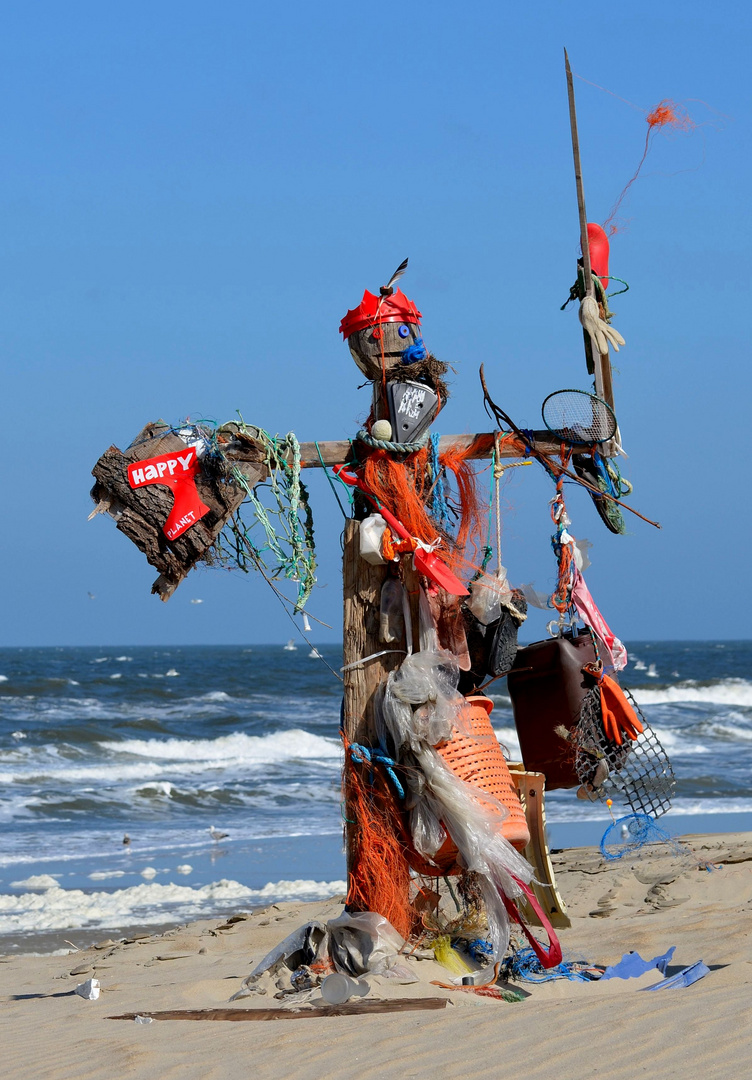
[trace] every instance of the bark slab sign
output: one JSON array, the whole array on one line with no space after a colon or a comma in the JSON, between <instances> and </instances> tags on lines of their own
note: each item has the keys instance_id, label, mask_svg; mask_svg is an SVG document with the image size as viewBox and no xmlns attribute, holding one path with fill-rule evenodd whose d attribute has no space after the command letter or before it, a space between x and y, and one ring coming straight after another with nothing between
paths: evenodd
<instances>
[{"instance_id":1,"label":"bark slab sign","mask_svg":"<svg viewBox=\"0 0 752 1080\"><path fill-rule=\"evenodd\" d=\"M195 449L162 421L146 425L125 452L113 445L102 455L92 470L96 482L91 493L96 505L94 513L108 513L115 519L117 526L145 555L148 561L160 573L151 590L166 601L197 562L211 563L216 558L214 544L225 525L246 497L246 491L231 477L203 467ZM241 473L249 486L253 487L268 476L263 450L252 437L240 432L231 424L216 433L228 467Z\"/></svg>"},{"instance_id":2,"label":"bark slab sign","mask_svg":"<svg viewBox=\"0 0 752 1080\"><path fill-rule=\"evenodd\" d=\"M163 527L163 531L168 540L174 540L203 517L210 512L210 508L201 501L196 487L195 478L200 469L200 465L195 447L187 447L183 453L166 454L128 465L128 480L132 489L152 484L160 484L170 487L174 494L173 507Z\"/></svg>"}]
</instances>

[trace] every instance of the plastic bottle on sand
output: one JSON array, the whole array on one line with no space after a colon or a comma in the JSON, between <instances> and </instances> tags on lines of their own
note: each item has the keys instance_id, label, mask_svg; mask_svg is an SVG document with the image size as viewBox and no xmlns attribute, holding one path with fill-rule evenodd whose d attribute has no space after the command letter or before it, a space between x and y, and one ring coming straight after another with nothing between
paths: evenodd
<instances>
[{"instance_id":1,"label":"plastic bottle on sand","mask_svg":"<svg viewBox=\"0 0 752 1080\"><path fill-rule=\"evenodd\" d=\"M362 997L367 995L370 989L369 984L364 980L355 979L345 974L334 973L327 976L323 981L320 988L322 996L327 1003L334 1005L346 1003L351 997Z\"/></svg>"}]
</instances>

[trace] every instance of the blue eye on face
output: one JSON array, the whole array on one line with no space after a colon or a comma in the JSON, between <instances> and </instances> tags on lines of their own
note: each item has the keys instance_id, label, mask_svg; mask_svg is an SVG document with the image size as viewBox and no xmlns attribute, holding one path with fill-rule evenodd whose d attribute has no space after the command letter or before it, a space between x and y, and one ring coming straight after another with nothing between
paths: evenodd
<instances>
[{"instance_id":1,"label":"blue eye on face","mask_svg":"<svg viewBox=\"0 0 752 1080\"><path fill-rule=\"evenodd\" d=\"M398 333L401 338L407 338L410 334L410 328L406 325L401 325L398 330Z\"/></svg>"}]
</instances>

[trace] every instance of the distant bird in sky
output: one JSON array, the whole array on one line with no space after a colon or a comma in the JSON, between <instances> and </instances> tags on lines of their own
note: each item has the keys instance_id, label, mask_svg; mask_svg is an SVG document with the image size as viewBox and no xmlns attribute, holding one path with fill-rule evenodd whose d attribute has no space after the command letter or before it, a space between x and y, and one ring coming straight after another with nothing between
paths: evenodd
<instances>
[{"instance_id":1,"label":"distant bird in sky","mask_svg":"<svg viewBox=\"0 0 752 1080\"><path fill-rule=\"evenodd\" d=\"M129 846L131 842L131 837L127 834L126 833L123 837L122 844L125 846Z\"/></svg>"},{"instance_id":2,"label":"distant bird in sky","mask_svg":"<svg viewBox=\"0 0 752 1080\"><path fill-rule=\"evenodd\" d=\"M212 825L208 830L212 838L216 843L223 839L228 837L230 835L227 833L217 829Z\"/></svg>"},{"instance_id":3,"label":"distant bird in sky","mask_svg":"<svg viewBox=\"0 0 752 1080\"><path fill-rule=\"evenodd\" d=\"M201 604L203 603L203 599L191 599L190 603L193 604Z\"/></svg>"},{"instance_id":4,"label":"distant bird in sky","mask_svg":"<svg viewBox=\"0 0 752 1080\"><path fill-rule=\"evenodd\" d=\"M87 592L87 595L90 600L92 600L96 598L96 595L91 592Z\"/></svg>"}]
</instances>

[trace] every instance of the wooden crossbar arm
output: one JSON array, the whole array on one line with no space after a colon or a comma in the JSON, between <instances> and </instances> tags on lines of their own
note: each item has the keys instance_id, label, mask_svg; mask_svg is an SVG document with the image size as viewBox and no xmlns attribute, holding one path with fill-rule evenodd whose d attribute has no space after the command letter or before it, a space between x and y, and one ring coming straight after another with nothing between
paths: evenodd
<instances>
[{"instance_id":1,"label":"wooden crossbar arm","mask_svg":"<svg viewBox=\"0 0 752 1080\"><path fill-rule=\"evenodd\" d=\"M331 466L348 462L353 458L352 448L353 444L348 440L317 443L311 442L301 443L301 465L306 468L323 466ZM489 459L493 454L495 434L490 432L477 434L445 435L440 438L439 449L440 453L452 446L470 447L469 457L473 459ZM561 443L559 439L549 431L533 431L535 448L547 454L558 454ZM520 458L519 453L507 447L502 447L501 456L507 458Z\"/></svg>"}]
</instances>

